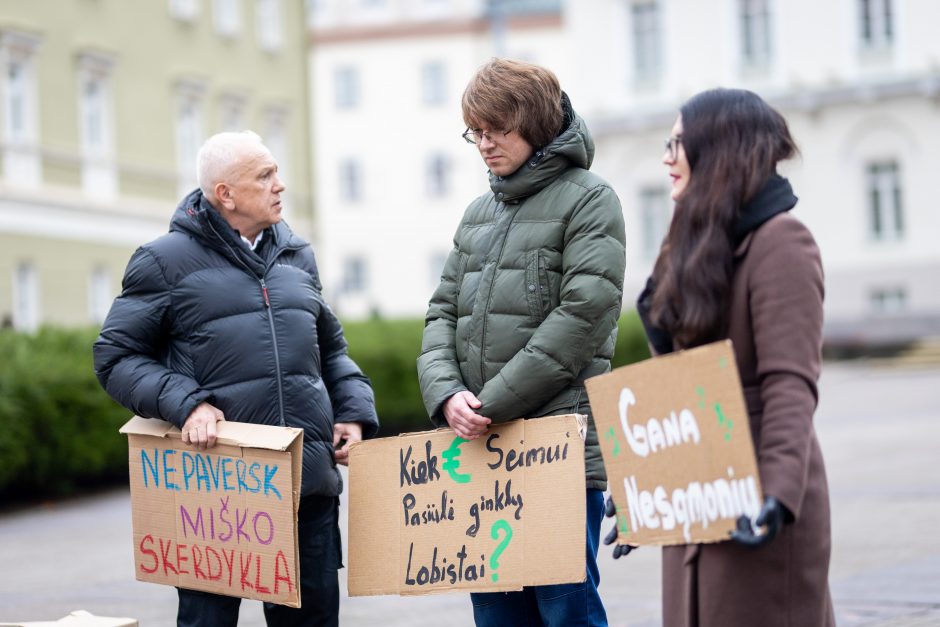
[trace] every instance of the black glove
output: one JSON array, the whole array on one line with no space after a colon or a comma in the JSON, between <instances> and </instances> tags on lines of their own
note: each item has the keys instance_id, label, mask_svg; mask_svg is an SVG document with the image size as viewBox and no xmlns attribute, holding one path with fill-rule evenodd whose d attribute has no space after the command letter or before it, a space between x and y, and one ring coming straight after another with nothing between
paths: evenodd
<instances>
[{"instance_id":1,"label":"black glove","mask_svg":"<svg viewBox=\"0 0 940 627\"><path fill-rule=\"evenodd\" d=\"M628 545L615 544L612 554L614 559L618 559L622 556L628 555L635 547ZM603 541L604 545L610 545L616 542L618 535L617 523L615 519L614 525ZM612 496L608 495L605 507L605 517L616 517L616 508L612 499Z\"/></svg>"},{"instance_id":2,"label":"black glove","mask_svg":"<svg viewBox=\"0 0 940 627\"><path fill-rule=\"evenodd\" d=\"M738 518L735 531L731 532L731 539L743 545L756 548L771 542L778 534L786 522L791 522L794 518L787 508L774 497L767 496L761 509L754 522L755 526L765 527L765 534L755 534L750 521L746 515L742 515Z\"/></svg>"}]
</instances>

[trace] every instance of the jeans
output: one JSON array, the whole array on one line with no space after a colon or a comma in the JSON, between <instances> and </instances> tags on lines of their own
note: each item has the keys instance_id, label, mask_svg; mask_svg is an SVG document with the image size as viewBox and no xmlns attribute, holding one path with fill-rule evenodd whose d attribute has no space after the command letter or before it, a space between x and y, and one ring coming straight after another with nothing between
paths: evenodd
<instances>
[{"instance_id":1,"label":"jeans","mask_svg":"<svg viewBox=\"0 0 940 627\"><path fill-rule=\"evenodd\" d=\"M280 627L305 626L325 626L334 627L338 626L339 598L338 569L342 567L340 536L338 524L338 497L310 495L301 498L298 513L298 542L299 546L301 609L264 602L264 613L267 625ZM179 588L178 593L179 599L177 627L233 627L237 625L241 598Z\"/></svg>"},{"instance_id":2,"label":"jeans","mask_svg":"<svg viewBox=\"0 0 940 627\"><path fill-rule=\"evenodd\" d=\"M607 627L606 613L597 590L600 580L596 559L598 549L600 529L604 513L604 496L602 491L588 488L586 495L586 581L579 583L526 587L521 591L502 593L471 593L475 624L480 627L531 626L562 627Z\"/></svg>"}]
</instances>

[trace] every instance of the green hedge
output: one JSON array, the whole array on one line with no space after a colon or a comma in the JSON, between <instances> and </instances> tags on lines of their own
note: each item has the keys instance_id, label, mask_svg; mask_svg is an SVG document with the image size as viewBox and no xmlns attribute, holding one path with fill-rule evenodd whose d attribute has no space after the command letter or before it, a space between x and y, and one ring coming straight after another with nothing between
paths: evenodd
<instances>
[{"instance_id":1,"label":"green hedge","mask_svg":"<svg viewBox=\"0 0 940 627\"><path fill-rule=\"evenodd\" d=\"M380 435L387 436L409 431L420 431L431 427L421 398L416 375L416 360L420 351L423 320L377 320L343 324L351 356L371 379L376 395L378 412L381 424ZM649 354L640 322L635 313L628 313L621 318L613 363L616 367L648 358Z\"/></svg>"},{"instance_id":2,"label":"green hedge","mask_svg":"<svg viewBox=\"0 0 940 627\"><path fill-rule=\"evenodd\" d=\"M98 331L94 329L68 330L47 328L34 335L0 330L0 503L68 494L82 487L127 481L127 439L117 432L130 414L107 396L94 377L91 348ZM423 320L403 320L375 320L345 324L350 353L372 380L376 395L383 436L430 428L417 384L416 359L420 351ZM621 318L614 366L634 362L648 356L640 325L634 314Z\"/></svg>"},{"instance_id":3,"label":"green hedge","mask_svg":"<svg viewBox=\"0 0 940 627\"><path fill-rule=\"evenodd\" d=\"M0 497L35 498L68 494L77 488L117 480L127 476L127 440L116 431L129 417L128 412L112 401L102 390L93 372L91 346L98 332L94 329L74 330L44 329L35 335L20 334L9 331L0 331L0 479Z\"/></svg>"}]
</instances>

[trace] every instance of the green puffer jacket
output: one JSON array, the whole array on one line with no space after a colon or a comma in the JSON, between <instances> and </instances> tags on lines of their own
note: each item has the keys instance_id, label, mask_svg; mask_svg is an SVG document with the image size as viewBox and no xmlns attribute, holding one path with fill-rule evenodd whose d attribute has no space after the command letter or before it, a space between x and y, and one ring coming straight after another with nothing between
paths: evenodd
<instances>
[{"instance_id":1,"label":"green puffer jacket","mask_svg":"<svg viewBox=\"0 0 940 627\"><path fill-rule=\"evenodd\" d=\"M625 236L622 210L616 194L604 180L588 171L593 159L594 143L582 119L573 112L565 97L566 129L508 178L490 175L490 191L470 204L460 224L439 285L429 304L418 367L420 385L427 411L436 424L445 425L441 406L451 395L468 389L483 402L478 412L496 422L569 413L591 414L583 380L609 371L621 307L625 260ZM588 488L606 489L606 479L594 424L590 419L586 447L586 475Z\"/></svg>"}]
</instances>

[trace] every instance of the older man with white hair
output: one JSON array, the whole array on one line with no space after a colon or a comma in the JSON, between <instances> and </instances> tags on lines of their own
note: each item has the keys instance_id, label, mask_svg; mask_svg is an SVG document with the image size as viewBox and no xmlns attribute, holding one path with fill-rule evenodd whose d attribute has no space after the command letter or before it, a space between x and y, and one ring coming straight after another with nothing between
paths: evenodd
<instances>
[{"instance_id":1,"label":"older man with white hair","mask_svg":"<svg viewBox=\"0 0 940 627\"><path fill-rule=\"evenodd\" d=\"M215 445L218 422L225 420L304 428L303 472L298 520L301 609L265 603L267 625L337 625L339 601L337 570L342 566L338 521L338 498L343 486L336 464L346 464L349 444L377 433L378 424L370 382L348 355L341 325L323 298L315 259L309 244L294 234L281 219L281 195L285 188L276 161L255 132L221 133L206 140L197 157L199 186L179 204L166 234L136 250L127 267L121 295L115 300L94 347L95 370L101 384L114 399L139 416L164 419L181 428L183 441L203 449ZM179 588L178 626L237 625L240 599Z\"/></svg>"}]
</instances>

